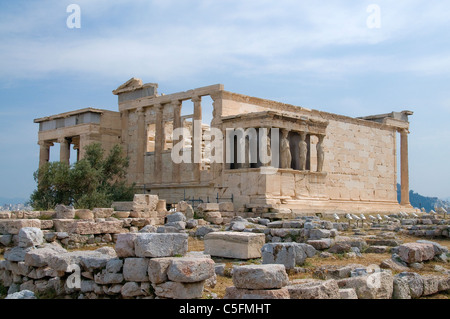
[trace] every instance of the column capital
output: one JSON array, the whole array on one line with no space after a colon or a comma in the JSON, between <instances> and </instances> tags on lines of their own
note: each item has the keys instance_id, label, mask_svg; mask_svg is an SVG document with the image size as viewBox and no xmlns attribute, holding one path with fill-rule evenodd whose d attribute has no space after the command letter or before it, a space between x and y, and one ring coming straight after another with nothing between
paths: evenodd
<instances>
[{"instance_id":1,"label":"column capital","mask_svg":"<svg viewBox=\"0 0 450 319\"><path fill-rule=\"evenodd\" d=\"M63 138L58 138L57 141L59 143L68 143L68 139L67 141L66 137L61 137Z\"/></svg>"},{"instance_id":2,"label":"column capital","mask_svg":"<svg viewBox=\"0 0 450 319\"><path fill-rule=\"evenodd\" d=\"M50 147L54 145L54 143L50 141L41 140L40 142L39 140L37 144L43 147Z\"/></svg>"},{"instance_id":3,"label":"column capital","mask_svg":"<svg viewBox=\"0 0 450 319\"><path fill-rule=\"evenodd\" d=\"M399 133L402 134L409 134L410 132L408 128L403 128L399 130Z\"/></svg>"},{"instance_id":4,"label":"column capital","mask_svg":"<svg viewBox=\"0 0 450 319\"><path fill-rule=\"evenodd\" d=\"M178 100L177 99L173 100L170 102L172 106L173 105L175 107L181 107L182 103L182 100Z\"/></svg>"},{"instance_id":5,"label":"column capital","mask_svg":"<svg viewBox=\"0 0 450 319\"><path fill-rule=\"evenodd\" d=\"M138 107L136 110L137 113L141 113L141 114L145 112L145 111L144 107Z\"/></svg>"},{"instance_id":6,"label":"column capital","mask_svg":"<svg viewBox=\"0 0 450 319\"><path fill-rule=\"evenodd\" d=\"M201 101L201 96L196 96L198 95L194 96L191 98L191 101L195 103L197 102L197 103Z\"/></svg>"}]
</instances>

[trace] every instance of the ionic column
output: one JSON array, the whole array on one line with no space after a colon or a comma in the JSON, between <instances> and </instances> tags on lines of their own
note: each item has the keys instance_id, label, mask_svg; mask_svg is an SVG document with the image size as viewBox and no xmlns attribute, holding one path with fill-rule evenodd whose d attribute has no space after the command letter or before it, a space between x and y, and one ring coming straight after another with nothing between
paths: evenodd
<instances>
[{"instance_id":1,"label":"ionic column","mask_svg":"<svg viewBox=\"0 0 450 319\"><path fill-rule=\"evenodd\" d=\"M165 141L163 119L163 108L161 104L155 104L156 115L155 120L156 120L155 127L155 140L154 175L156 183L162 183L162 156L163 146Z\"/></svg>"},{"instance_id":2,"label":"ionic column","mask_svg":"<svg viewBox=\"0 0 450 319\"><path fill-rule=\"evenodd\" d=\"M176 101L172 101L173 109L173 128L174 132L177 129L182 127L181 118L181 111L182 101L178 100L174 100ZM180 164L179 164L172 162L173 167L172 174L172 181L178 183L180 182ZM175 134L173 137L173 146L174 148L176 144L180 142L180 138L175 138Z\"/></svg>"},{"instance_id":3,"label":"ionic column","mask_svg":"<svg viewBox=\"0 0 450 319\"><path fill-rule=\"evenodd\" d=\"M409 193L409 179L408 156L408 135L409 131L407 129L400 130L401 139L400 144L401 170L401 205L410 206Z\"/></svg>"},{"instance_id":4,"label":"ionic column","mask_svg":"<svg viewBox=\"0 0 450 319\"><path fill-rule=\"evenodd\" d=\"M239 141L244 144L243 147L240 148L244 150L244 163L241 164L241 167L244 168L249 168L251 167L250 158L250 141L248 137L244 134L244 137ZM244 131L246 131L245 129Z\"/></svg>"},{"instance_id":5,"label":"ionic column","mask_svg":"<svg viewBox=\"0 0 450 319\"><path fill-rule=\"evenodd\" d=\"M52 144L52 143L44 141L39 141L38 143L40 146L39 166L40 167L49 161L50 153L50 147Z\"/></svg>"},{"instance_id":6,"label":"ionic column","mask_svg":"<svg viewBox=\"0 0 450 319\"><path fill-rule=\"evenodd\" d=\"M136 170L136 174L138 183L144 183L144 164L147 141L145 125L145 112L142 107L137 109L137 147Z\"/></svg>"},{"instance_id":7,"label":"ionic column","mask_svg":"<svg viewBox=\"0 0 450 319\"><path fill-rule=\"evenodd\" d=\"M193 169L193 181L200 181L200 175L201 165L202 157L201 159L202 136L202 129L201 125L202 121L201 96L195 96L191 99L194 105L193 126L193 133L191 157L191 161Z\"/></svg>"},{"instance_id":8,"label":"ionic column","mask_svg":"<svg viewBox=\"0 0 450 319\"><path fill-rule=\"evenodd\" d=\"M65 138L60 138L59 140L58 138L58 143L60 143L60 162L64 162L68 164L70 164L70 145L69 141Z\"/></svg>"},{"instance_id":9,"label":"ionic column","mask_svg":"<svg viewBox=\"0 0 450 319\"><path fill-rule=\"evenodd\" d=\"M260 139L258 145L260 145L259 155L260 157L261 166L270 166L271 164L271 147L270 128L268 127L263 127L259 129L259 131L258 135ZM261 135L261 132L265 132L266 134Z\"/></svg>"},{"instance_id":10,"label":"ionic column","mask_svg":"<svg viewBox=\"0 0 450 319\"><path fill-rule=\"evenodd\" d=\"M121 143L124 150L125 154L128 154L128 138L127 138L129 133L128 131L129 111L127 110L125 110L120 113L121 119L121 130L122 128L121 136Z\"/></svg>"}]
</instances>

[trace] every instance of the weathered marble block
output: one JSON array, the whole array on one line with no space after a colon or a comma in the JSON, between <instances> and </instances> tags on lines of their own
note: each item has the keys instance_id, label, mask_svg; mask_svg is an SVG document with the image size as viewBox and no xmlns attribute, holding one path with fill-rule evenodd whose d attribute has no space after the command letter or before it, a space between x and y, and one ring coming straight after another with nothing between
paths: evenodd
<instances>
[{"instance_id":1,"label":"weathered marble block","mask_svg":"<svg viewBox=\"0 0 450 319\"><path fill-rule=\"evenodd\" d=\"M171 257L177 255L183 255L187 252L188 248L188 235L183 233L138 233L136 238L134 241L135 253L137 257Z\"/></svg>"},{"instance_id":2,"label":"weathered marble block","mask_svg":"<svg viewBox=\"0 0 450 319\"><path fill-rule=\"evenodd\" d=\"M19 232L21 228L28 227L33 227L40 228L42 222L38 219L23 219L9 220L3 219L5 220L0 220L0 234L8 234L17 235Z\"/></svg>"},{"instance_id":3,"label":"weathered marble block","mask_svg":"<svg viewBox=\"0 0 450 319\"><path fill-rule=\"evenodd\" d=\"M261 256L261 250L265 242L265 235L260 233L234 232L211 232L204 236L205 253L214 256L229 258L245 259L260 258Z\"/></svg>"}]
</instances>

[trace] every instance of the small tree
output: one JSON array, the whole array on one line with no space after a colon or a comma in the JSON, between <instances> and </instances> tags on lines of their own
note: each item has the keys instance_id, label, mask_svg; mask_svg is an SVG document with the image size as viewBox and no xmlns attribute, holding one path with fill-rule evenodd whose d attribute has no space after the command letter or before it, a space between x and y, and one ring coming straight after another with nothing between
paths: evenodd
<instances>
[{"instance_id":1,"label":"small tree","mask_svg":"<svg viewBox=\"0 0 450 319\"><path fill-rule=\"evenodd\" d=\"M93 143L85 147L86 154L84 158L71 166L64 163L58 162L47 163L39 168L34 174L34 178L38 185L37 188L30 197L30 203L36 209L46 210L54 208L56 204L74 205L77 208L109 207L113 201L122 200L132 200L134 193L134 185L128 186L125 181L126 169L128 166L128 159L122 155L122 149L120 145L115 145L105 158L104 151L99 143Z\"/></svg>"},{"instance_id":2,"label":"small tree","mask_svg":"<svg viewBox=\"0 0 450 319\"><path fill-rule=\"evenodd\" d=\"M33 175L35 180L38 184L37 189L32 194L30 198L30 204L36 209L46 210L54 208L58 204L62 204L67 205L71 204L70 167L66 163L60 162L49 162L40 167Z\"/></svg>"}]
</instances>

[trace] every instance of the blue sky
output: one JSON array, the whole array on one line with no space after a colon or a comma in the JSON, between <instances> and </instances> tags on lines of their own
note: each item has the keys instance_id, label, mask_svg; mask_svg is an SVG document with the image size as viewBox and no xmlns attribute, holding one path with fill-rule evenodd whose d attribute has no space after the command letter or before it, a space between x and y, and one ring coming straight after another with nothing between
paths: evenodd
<instances>
[{"instance_id":1,"label":"blue sky","mask_svg":"<svg viewBox=\"0 0 450 319\"><path fill-rule=\"evenodd\" d=\"M409 140L410 188L426 196L450 197L450 125L450 18L450 2L431 0L363 1L325 0L320 2L292 0L267 1L261 0L138 0L28 1L0 1L0 197L29 197L35 186L32 174L37 169L39 152L37 141L38 126L32 119L86 107L93 107L117 110L117 97L110 92L132 77L141 78L144 82L158 82L160 93L170 93L218 83L224 84L226 90L350 116L361 116L405 110L413 110ZM68 29L66 22L70 14L65 9L73 3L81 7L81 28ZM380 9L380 28L368 28L367 21L373 12L366 11L372 3ZM58 159L54 149L52 159Z\"/></svg>"}]
</instances>

